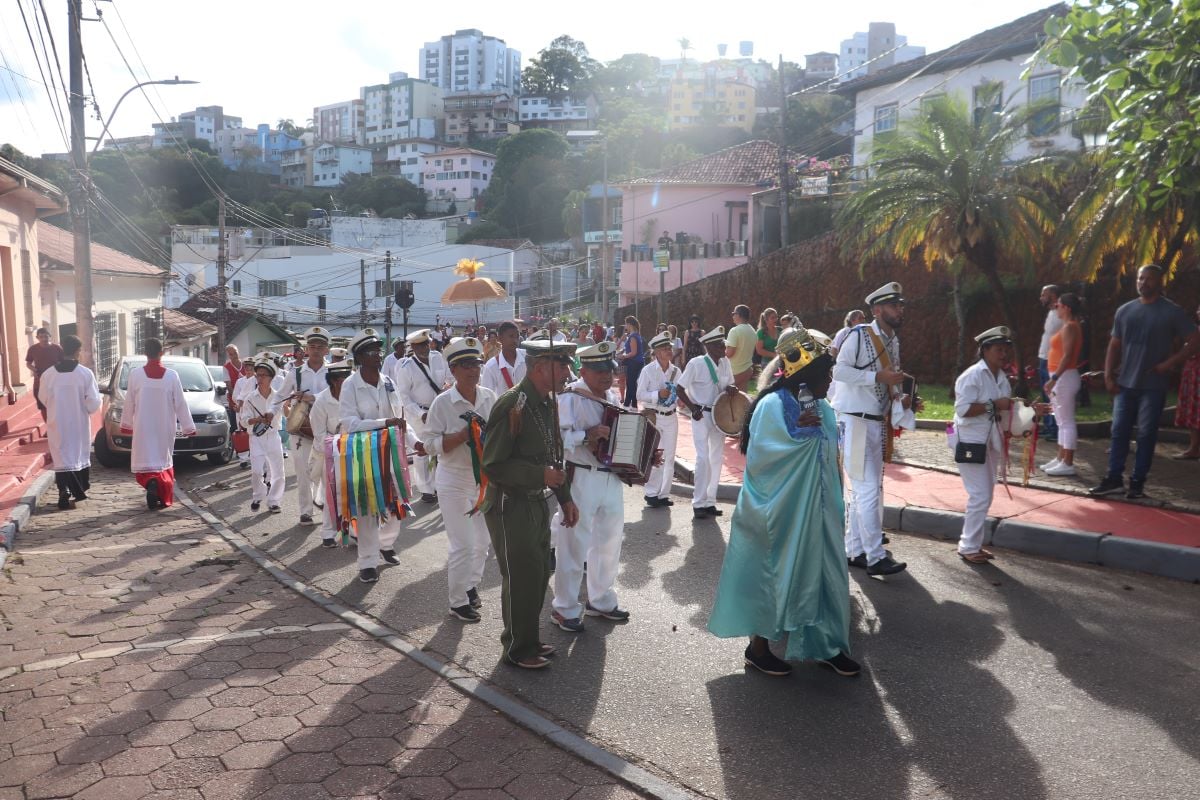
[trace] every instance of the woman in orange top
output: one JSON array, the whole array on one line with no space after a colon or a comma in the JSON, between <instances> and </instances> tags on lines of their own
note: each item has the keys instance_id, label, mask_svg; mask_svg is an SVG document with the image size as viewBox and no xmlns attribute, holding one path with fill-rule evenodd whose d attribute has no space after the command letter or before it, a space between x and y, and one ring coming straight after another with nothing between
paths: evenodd
<instances>
[{"instance_id":1,"label":"woman in orange top","mask_svg":"<svg viewBox=\"0 0 1200 800\"><path fill-rule=\"evenodd\" d=\"M1082 304L1077 295L1068 293L1060 296L1055 307L1056 312L1064 324L1051 338L1047 362L1051 375L1044 388L1049 397L1054 416L1058 423L1058 452L1056 458L1042 467L1047 476L1063 477L1077 475L1073 460L1077 443L1076 400L1081 381L1077 366L1082 345L1082 332L1080 322Z\"/></svg>"}]
</instances>

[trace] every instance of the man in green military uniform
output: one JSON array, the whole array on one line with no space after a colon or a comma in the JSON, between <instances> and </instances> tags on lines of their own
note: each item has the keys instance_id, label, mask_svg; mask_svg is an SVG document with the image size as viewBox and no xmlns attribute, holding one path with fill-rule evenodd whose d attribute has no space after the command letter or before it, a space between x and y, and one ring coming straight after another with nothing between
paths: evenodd
<instances>
[{"instance_id":1,"label":"man in green military uniform","mask_svg":"<svg viewBox=\"0 0 1200 800\"><path fill-rule=\"evenodd\" d=\"M562 462L562 446L553 396L569 379L575 344L536 340L521 343L526 354L527 376L498 399L489 417L481 465L489 481L483 511L502 577L502 609L504 628L501 639L506 661L522 668L539 669L548 665L553 646L542 644L538 633L550 572L550 515L547 505L546 488L554 491L562 509L564 526L571 527L578 521L578 510L570 496L570 486Z\"/></svg>"}]
</instances>

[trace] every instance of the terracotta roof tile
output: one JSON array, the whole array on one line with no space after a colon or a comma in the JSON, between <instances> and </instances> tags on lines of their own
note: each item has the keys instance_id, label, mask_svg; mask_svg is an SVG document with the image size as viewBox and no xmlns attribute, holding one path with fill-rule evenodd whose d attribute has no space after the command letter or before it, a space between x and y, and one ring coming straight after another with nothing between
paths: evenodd
<instances>
[{"instance_id":1,"label":"terracotta roof tile","mask_svg":"<svg viewBox=\"0 0 1200 800\"><path fill-rule=\"evenodd\" d=\"M775 143L764 140L753 140L736 145L653 174L626 181L620 185L672 184L767 186L777 179L779 167L779 149Z\"/></svg>"},{"instance_id":2,"label":"terracotta roof tile","mask_svg":"<svg viewBox=\"0 0 1200 800\"><path fill-rule=\"evenodd\" d=\"M203 336L212 335L216 333L215 327L195 317L176 309L164 308L162 312L162 320L165 333L168 339L185 340Z\"/></svg>"},{"instance_id":3,"label":"terracotta roof tile","mask_svg":"<svg viewBox=\"0 0 1200 800\"><path fill-rule=\"evenodd\" d=\"M122 252L93 241L91 247L92 271L99 271L166 278L168 273L163 268L141 260ZM39 255L58 263L67 269L74 269L74 233L40 220L37 224L37 231Z\"/></svg>"}]
</instances>

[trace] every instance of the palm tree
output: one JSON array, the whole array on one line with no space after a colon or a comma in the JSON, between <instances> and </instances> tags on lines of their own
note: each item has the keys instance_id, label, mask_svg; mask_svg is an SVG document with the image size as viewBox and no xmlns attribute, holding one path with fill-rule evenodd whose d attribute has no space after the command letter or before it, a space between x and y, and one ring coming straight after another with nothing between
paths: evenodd
<instances>
[{"instance_id":1,"label":"palm tree","mask_svg":"<svg viewBox=\"0 0 1200 800\"><path fill-rule=\"evenodd\" d=\"M681 49L681 61L686 65L687 58L687 54L692 48L690 40L686 37L680 37L677 41Z\"/></svg>"},{"instance_id":2,"label":"palm tree","mask_svg":"<svg viewBox=\"0 0 1200 800\"><path fill-rule=\"evenodd\" d=\"M1017 140L1024 136L1028 117L1038 109L1027 107L1016 113L993 113L974 122L964 102L944 97L927 102L919 116L899 131L876 135L870 164L871 174L863 189L852 195L835 218L842 240L843 257L889 255L905 261L920 251L925 268L949 268L959 260L964 268L977 270L986 281L1013 334L1017 369L1021 369L1021 337L1001 274L1001 265L1014 259L1031 263L1041 252L1059 211L1041 186L1053 178L1047 169L1057 157L1041 157L1014 164L1009 157ZM961 353L963 349L963 308L957 307ZM961 277L956 280L955 303L962 303Z\"/></svg>"}]
</instances>

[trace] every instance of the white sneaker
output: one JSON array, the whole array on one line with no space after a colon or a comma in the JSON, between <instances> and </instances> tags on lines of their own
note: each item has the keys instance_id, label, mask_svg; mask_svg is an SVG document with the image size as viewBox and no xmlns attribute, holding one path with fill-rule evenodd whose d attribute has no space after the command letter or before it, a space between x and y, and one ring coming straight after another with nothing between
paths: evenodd
<instances>
[{"instance_id":1,"label":"white sneaker","mask_svg":"<svg viewBox=\"0 0 1200 800\"><path fill-rule=\"evenodd\" d=\"M1077 475L1077 471L1073 465L1069 464L1058 463L1051 467L1044 470L1046 475L1054 477L1060 477L1073 476Z\"/></svg>"},{"instance_id":2,"label":"white sneaker","mask_svg":"<svg viewBox=\"0 0 1200 800\"><path fill-rule=\"evenodd\" d=\"M1050 461L1040 466L1041 470L1048 473L1051 469L1058 467L1061 463L1060 458L1055 458Z\"/></svg>"}]
</instances>

